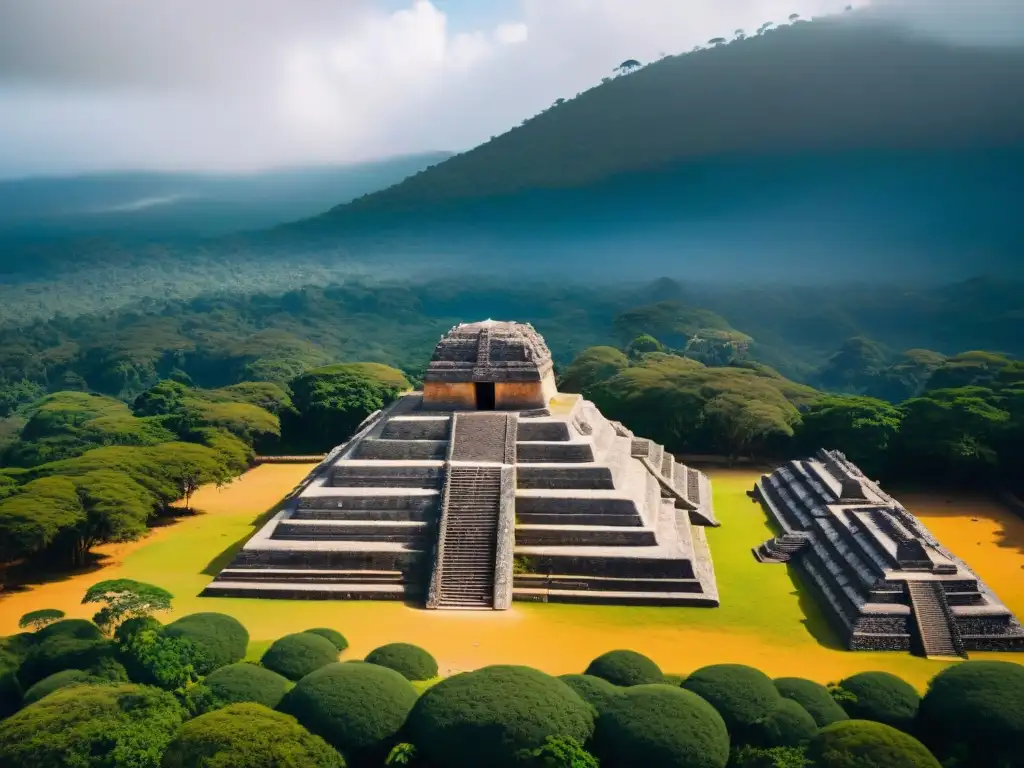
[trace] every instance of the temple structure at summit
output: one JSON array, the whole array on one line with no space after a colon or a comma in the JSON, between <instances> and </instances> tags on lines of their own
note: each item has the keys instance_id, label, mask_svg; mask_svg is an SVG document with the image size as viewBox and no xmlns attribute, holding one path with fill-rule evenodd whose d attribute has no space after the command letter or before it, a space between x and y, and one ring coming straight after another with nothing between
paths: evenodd
<instances>
[{"instance_id":1,"label":"temple structure at summit","mask_svg":"<svg viewBox=\"0 0 1024 768\"><path fill-rule=\"evenodd\" d=\"M753 492L781 534L756 548L755 556L764 563L791 562L818 597L822 608L850 649L913 650L928 656L965 656L968 650L1024 650L1024 632L1019 621L964 562L942 546L920 521L840 453L822 450L812 458L790 462L760 479Z\"/></svg>"},{"instance_id":2,"label":"temple structure at summit","mask_svg":"<svg viewBox=\"0 0 1024 768\"><path fill-rule=\"evenodd\" d=\"M202 594L220 596L341 599L396 599L440 609L505 609L515 600L656 605L718 606L718 592L704 527L717 525L706 475L677 462L663 447L609 420L582 396L557 393L550 352L540 335L528 324L488 321L456 326L438 342L424 378L423 392L408 393L369 418L310 474L280 511L244 547Z\"/></svg>"}]
</instances>

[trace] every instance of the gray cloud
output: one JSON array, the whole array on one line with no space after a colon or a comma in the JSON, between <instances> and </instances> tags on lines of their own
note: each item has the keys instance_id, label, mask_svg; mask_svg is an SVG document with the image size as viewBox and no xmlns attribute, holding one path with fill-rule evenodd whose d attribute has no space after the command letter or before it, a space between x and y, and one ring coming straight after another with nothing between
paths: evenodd
<instances>
[{"instance_id":1,"label":"gray cloud","mask_svg":"<svg viewBox=\"0 0 1024 768\"><path fill-rule=\"evenodd\" d=\"M765 20L781 21L796 9L806 17L840 11L848 0L521 0L514 14L465 31L426 0L408 0L388 12L373 0L145 0L15 0L0 3L0 175L124 168L243 169L278 165L344 161L425 150L466 148L504 130L554 101L590 87L626 57L652 61L663 52L676 53L737 28L753 29ZM927 32L977 42L1008 39L1010 30L1023 28L1024 3L1014 0L875 0L874 10Z\"/></svg>"}]
</instances>

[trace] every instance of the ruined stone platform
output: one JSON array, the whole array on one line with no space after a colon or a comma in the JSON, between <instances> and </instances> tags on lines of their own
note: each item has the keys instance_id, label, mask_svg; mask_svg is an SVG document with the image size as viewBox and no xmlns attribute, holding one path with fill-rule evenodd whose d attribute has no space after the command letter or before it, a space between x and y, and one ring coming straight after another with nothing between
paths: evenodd
<instances>
[{"instance_id":1,"label":"ruined stone platform","mask_svg":"<svg viewBox=\"0 0 1024 768\"><path fill-rule=\"evenodd\" d=\"M965 563L943 547L918 519L838 452L822 450L812 458L789 462L759 480L751 495L763 505L772 523L782 533L757 548L753 554L763 563L789 563L800 572L850 649L913 650L930 657L966 656L968 651L1024 650L1024 627Z\"/></svg>"},{"instance_id":2,"label":"ruined stone platform","mask_svg":"<svg viewBox=\"0 0 1024 768\"><path fill-rule=\"evenodd\" d=\"M504 608L514 600L647 605L718 605L718 592L703 526L717 525L708 477L675 461L662 447L607 419L583 397L556 392L547 347L531 327L507 323L483 323L457 327L438 344L422 393L409 393L366 420L352 437L329 454L271 519L206 588L205 595L317 599L398 599L440 608Z\"/></svg>"}]
</instances>

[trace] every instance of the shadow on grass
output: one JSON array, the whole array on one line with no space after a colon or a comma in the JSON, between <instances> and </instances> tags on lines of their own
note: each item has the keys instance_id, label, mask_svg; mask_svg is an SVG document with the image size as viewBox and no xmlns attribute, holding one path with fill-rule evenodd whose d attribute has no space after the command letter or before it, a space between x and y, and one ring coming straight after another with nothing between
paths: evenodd
<instances>
[{"instance_id":1,"label":"shadow on grass","mask_svg":"<svg viewBox=\"0 0 1024 768\"><path fill-rule=\"evenodd\" d=\"M289 493L279 500L271 507L256 517L253 522L253 529L243 537L230 545L213 559L207 565L200 573L214 578L233 560L236 555L255 534L275 515L282 510L293 492Z\"/></svg>"},{"instance_id":2,"label":"shadow on grass","mask_svg":"<svg viewBox=\"0 0 1024 768\"><path fill-rule=\"evenodd\" d=\"M817 592L792 566L787 566L788 572L794 587L792 594L797 597L800 608L804 615L801 622L813 638L822 646L829 649L844 651L848 649L821 609Z\"/></svg>"}]
</instances>

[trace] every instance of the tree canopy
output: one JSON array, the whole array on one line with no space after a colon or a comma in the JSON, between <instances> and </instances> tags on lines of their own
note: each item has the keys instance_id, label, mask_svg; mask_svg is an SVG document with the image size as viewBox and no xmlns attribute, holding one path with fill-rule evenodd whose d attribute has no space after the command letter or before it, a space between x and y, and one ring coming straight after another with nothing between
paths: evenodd
<instances>
[{"instance_id":1,"label":"tree canopy","mask_svg":"<svg viewBox=\"0 0 1024 768\"><path fill-rule=\"evenodd\" d=\"M123 684L95 686L74 686L55 691L0 723L0 764L14 768L66 768L71 765L87 768L107 768L112 765L139 768L158 768L162 754L183 720L183 711L172 694L145 686Z\"/></svg>"}]
</instances>

